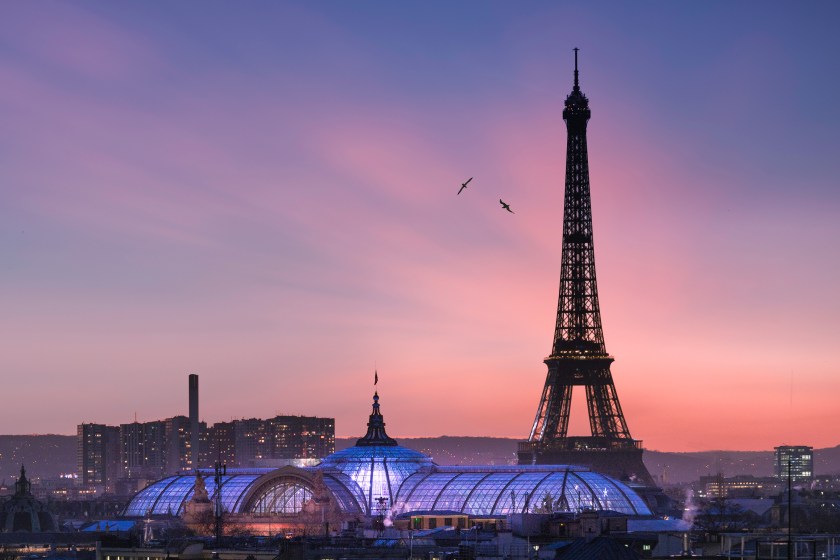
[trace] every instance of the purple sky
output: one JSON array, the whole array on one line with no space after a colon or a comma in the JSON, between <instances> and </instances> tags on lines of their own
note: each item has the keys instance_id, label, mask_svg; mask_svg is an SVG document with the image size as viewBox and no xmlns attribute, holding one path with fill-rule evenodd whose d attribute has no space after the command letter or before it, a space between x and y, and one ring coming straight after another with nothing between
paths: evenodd
<instances>
[{"instance_id":1,"label":"purple sky","mask_svg":"<svg viewBox=\"0 0 840 560\"><path fill-rule=\"evenodd\" d=\"M335 417L339 437L363 434L376 366L383 412L392 436L478 435L527 437L544 381L557 300L566 137L561 104L571 88L573 47L580 47L581 84L592 105L589 144L598 278L607 349L617 358L611 369L632 434L654 450L768 449L781 444L837 445L840 419L840 295L840 102L840 5L834 2L574 2L20 2L5 3L0 20L0 355L3 386L0 433L73 433L80 421L115 424L187 414L187 373L201 375L201 416L209 422L286 413ZM585 433L585 410L577 392L571 429ZM503 213L497 199L508 201L516 214ZM476 177L459 197L459 183Z\"/></svg>"}]
</instances>

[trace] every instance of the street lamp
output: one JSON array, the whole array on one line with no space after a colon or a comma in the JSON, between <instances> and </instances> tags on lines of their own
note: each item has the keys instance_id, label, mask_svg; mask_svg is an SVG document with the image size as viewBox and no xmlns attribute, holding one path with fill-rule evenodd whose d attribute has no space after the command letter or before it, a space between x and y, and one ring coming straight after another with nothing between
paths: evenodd
<instances>
[{"instance_id":1,"label":"street lamp","mask_svg":"<svg viewBox=\"0 0 840 560\"><path fill-rule=\"evenodd\" d=\"M384 529L384 523L385 511L387 510L387 506L388 498L382 496L375 498L375 500L378 514L377 518L378 520L379 536L382 536Z\"/></svg>"},{"instance_id":2,"label":"street lamp","mask_svg":"<svg viewBox=\"0 0 840 560\"><path fill-rule=\"evenodd\" d=\"M222 532L222 521L223 507L221 497L222 480L226 473L226 464L217 461L214 466L215 496L214 504L215 536L216 549L220 547Z\"/></svg>"}]
</instances>

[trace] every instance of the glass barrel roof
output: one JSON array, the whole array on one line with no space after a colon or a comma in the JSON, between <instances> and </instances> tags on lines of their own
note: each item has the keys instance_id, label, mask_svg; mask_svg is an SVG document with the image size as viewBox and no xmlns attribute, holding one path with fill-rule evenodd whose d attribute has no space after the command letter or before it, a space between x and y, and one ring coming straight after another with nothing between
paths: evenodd
<instances>
[{"instance_id":1,"label":"glass barrel roof","mask_svg":"<svg viewBox=\"0 0 840 560\"><path fill-rule=\"evenodd\" d=\"M128 516L165 515L179 515L183 513L183 504L192 497L195 483L195 475L179 475L165 478L150 485L135 495L124 510L123 515ZM221 498L222 506L225 511L232 512L238 511L242 498L252 483L260 478L261 474L229 474L222 477ZM214 500L216 489L215 479L208 475L205 479L205 484L209 497Z\"/></svg>"},{"instance_id":2,"label":"glass barrel roof","mask_svg":"<svg viewBox=\"0 0 840 560\"><path fill-rule=\"evenodd\" d=\"M358 440L356 445L328 456L317 466L300 469L300 473L321 473L326 486L344 512L377 515L381 506L397 514L409 512L460 512L472 515L503 515L528 512L577 511L587 509L610 510L631 515L652 515L640 497L625 484L601 474L576 467L555 465L533 466L437 466L428 455L401 446L386 434L384 420L379 409L379 396L375 394L367 434ZM239 470L230 468L222 480L221 497L224 510L243 514L245 498L260 480L260 494L249 498L249 508L255 512L288 514L300 511L302 504L313 496L313 488L304 482L294 481L272 469ZM185 503L194 493L195 475L180 475L159 480L136 494L124 511L124 516L167 515L182 515ZM209 497L214 500L216 490L213 473L206 473L205 484Z\"/></svg>"},{"instance_id":3,"label":"glass barrel roof","mask_svg":"<svg viewBox=\"0 0 840 560\"><path fill-rule=\"evenodd\" d=\"M624 484L599 473L555 466L537 467L437 467L431 472L417 472L406 479L396 498L394 508L396 512L424 511L429 512L458 511L473 515L499 515L543 511L579 511L585 509L610 510L631 515L651 515L650 511L639 496Z\"/></svg>"}]
</instances>

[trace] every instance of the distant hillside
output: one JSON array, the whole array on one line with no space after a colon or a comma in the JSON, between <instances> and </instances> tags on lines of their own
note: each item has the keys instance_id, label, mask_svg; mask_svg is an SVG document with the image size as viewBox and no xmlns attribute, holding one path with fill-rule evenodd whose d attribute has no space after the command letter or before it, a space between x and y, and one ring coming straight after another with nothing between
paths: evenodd
<instances>
[{"instance_id":1,"label":"distant hillside","mask_svg":"<svg viewBox=\"0 0 840 560\"><path fill-rule=\"evenodd\" d=\"M644 462L653 476L669 485L693 482L704 476L721 472L726 476L745 474L756 476L770 476L773 471L774 452L770 451L753 452L747 451L714 451L679 453L645 450ZM435 438L399 438L400 445L431 455L437 464L446 465L515 464L517 440L504 438L476 437L456 437L444 436ZM815 474L840 474L840 446L815 450ZM355 445L356 438L336 438L336 450Z\"/></svg>"},{"instance_id":2,"label":"distant hillside","mask_svg":"<svg viewBox=\"0 0 840 560\"><path fill-rule=\"evenodd\" d=\"M34 479L41 478L57 478L61 473L76 472L76 436L52 435L0 435L0 482L5 480L10 483L12 479L19 476L21 465L26 466L27 476Z\"/></svg>"},{"instance_id":3,"label":"distant hillside","mask_svg":"<svg viewBox=\"0 0 840 560\"><path fill-rule=\"evenodd\" d=\"M658 477L664 476L665 484L678 484L697 480L701 476L716 474L719 472L728 477L741 474L749 474L755 476L772 476L774 468L774 451L755 452L733 451L713 451L682 453L664 452L645 450L644 461L650 472ZM816 475L840 474L840 445L830 448L814 450L814 471Z\"/></svg>"},{"instance_id":4,"label":"distant hillside","mask_svg":"<svg viewBox=\"0 0 840 560\"><path fill-rule=\"evenodd\" d=\"M769 476L773 470L773 451L752 452L730 451L712 451L685 453L649 451L644 452L644 461L652 475L668 484L680 484L695 481L701 476L722 472L726 476L749 474L756 476ZM76 437L57 435L0 435L0 480L9 482L18 476L21 464L25 466L29 475L34 478L56 478L60 473L76 472ZM440 465L503 465L516 463L517 440L507 438L442 436L431 438L399 438L400 445L426 453ZM815 450L815 474L840 474L840 446ZM357 438L336 438L336 449L340 450L355 444Z\"/></svg>"}]
</instances>

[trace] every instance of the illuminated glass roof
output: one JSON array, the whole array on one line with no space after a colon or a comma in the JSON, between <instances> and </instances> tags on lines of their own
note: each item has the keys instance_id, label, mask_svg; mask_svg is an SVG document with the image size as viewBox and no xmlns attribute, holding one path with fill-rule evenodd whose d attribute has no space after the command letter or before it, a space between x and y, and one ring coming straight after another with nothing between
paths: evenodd
<instances>
[{"instance_id":1,"label":"illuminated glass roof","mask_svg":"<svg viewBox=\"0 0 840 560\"><path fill-rule=\"evenodd\" d=\"M432 472L417 472L405 480L396 498L394 513L417 511L432 512L456 511L474 515L505 515L513 513L563 511L580 511L584 509L610 510L631 515L651 515L650 510L636 493L625 485L604 475L575 467L553 466L473 467L448 467L436 466Z\"/></svg>"},{"instance_id":2,"label":"illuminated glass roof","mask_svg":"<svg viewBox=\"0 0 840 560\"><path fill-rule=\"evenodd\" d=\"M641 498L626 485L604 475L576 467L554 465L536 466L479 467L437 466L427 455L401 446L385 433L385 424L379 409L378 395L374 395L373 408L366 435L358 440L355 446L332 454L315 467L272 469L231 469L222 479L221 496L224 511L239 513L256 513L295 514L300 512L304 502L313 498L314 482L317 472L343 512L373 516L388 509L394 514L414 512L461 512L472 515L503 515L526 512L577 511L585 509L610 510L631 515L652 515ZM182 515L185 503L193 496L195 475L169 476L152 484L134 496L124 512L125 516L166 515ZM204 479L208 495L214 500L216 488L211 471Z\"/></svg>"},{"instance_id":3,"label":"illuminated glass roof","mask_svg":"<svg viewBox=\"0 0 840 560\"><path fill-rule=\"evenodd\" d=\"M195 481L195 475L180 475L165 478L151 484L134 496L122 515L129 516L162 515L168 514L173 515L182 515L184 503L192 497ZM262 473L253 473L249 474L228 474L222 477L221 494L221 499L224 510L231 512L237 511L242 497L250 485L262 475ZM214 476L206 476L205 483L208 495L215 496L216 487Z\"/></svg>"},{"instance_id":4,"label":"illuminated glass roof","mask_svg":"<svg viewBox=\"0 0 840 560\"><path fill-rule=\"evenodd\" d=\"M334 453L321 462L318 468L326 473L341 473L344 477L338 476L363 506L366 514L371 515L378 513L380 507L390 508L403 481L412 474L424 468L431 468L433 464L431 458L417 451L400 446L385 431L385 424L379 408L379 397L376 393L366 435L358 440L356 446Z\"/></svg>"},{"instance_id":5,"label":"illuminated glass roof","mask_svg":"<svg viewBox=\"0 0 840 560\"><path fill-rule=\"evenodd\" d=\"M344 483L366 510L365 514L372 515L378 512L378 498L388 499L383 505L390 507L394 502L398 490L407 477L424 468L431 468L433 464L430 458L416 451L399 446L370 446L368 447L351 447L336 453L325 459L317 468L326 473L337 471L345 476L336 478Z\"/></svg>"}]
</instances>

